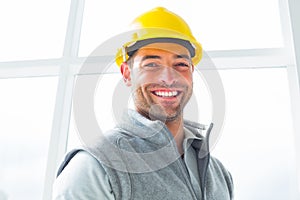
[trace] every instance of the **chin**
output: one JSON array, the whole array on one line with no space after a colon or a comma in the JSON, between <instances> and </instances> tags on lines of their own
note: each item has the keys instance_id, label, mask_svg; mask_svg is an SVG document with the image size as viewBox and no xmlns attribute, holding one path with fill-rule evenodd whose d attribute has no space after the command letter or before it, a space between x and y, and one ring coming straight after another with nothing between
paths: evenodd
<instances>
[{"instance_id":1,"label":"chin","mask_svg":"<svg viewBox=\"0 0 300 200\"><path fill-rule=\"evenodd\" d=\"M160 112L150 112L149 115L152 120L159 120L163 122L169 122L174 121L180 118L182 112L178 111L166 112L168 111L160 110Z\"/></svg>"}]
</instances>

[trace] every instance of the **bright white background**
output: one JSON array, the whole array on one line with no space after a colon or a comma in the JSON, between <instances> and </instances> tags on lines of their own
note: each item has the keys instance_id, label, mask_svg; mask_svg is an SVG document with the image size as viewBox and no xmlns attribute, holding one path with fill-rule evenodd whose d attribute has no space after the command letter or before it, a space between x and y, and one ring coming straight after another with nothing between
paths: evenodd
<instances>
[{"instance_id":1,"label":"bright white background","mask_svg":"<svg viewBox=\"0 0 300 200\"><path fill-rule=\"evenodd\" d=\"M79 51L79 56L87 56L102 42L126 29L126 26L138 15L142 13L158 6L163 6L179 14L188 21L196 38L201 41L205 50L220 50L243 49L274 48L283 46L283 40L281 36L280 19L277 0L254 0L250 1L230 0L222 1L224 0L196 1L191 0L185 1L175 0L164 0L140 1L136 0L131 2L135 6L130 6L127 1L113 0L103 6L103 1L94 0L86 1L82 30L81 47Z\"/></svg>"},{"instance_id":2,"label":"bright white background","mask_svg":"<svg viewBox=\"0 0 300 200\"><path fill-rule=\"evenodd\" d=\"M279 12L284 1L270 0L239 0L183 1L177 0L129 1L113 0L109 1L89 0L62 1L56 0L47 1L31 0L12 0L0 2L0 96L0 200L9 199L50 199L53 174L67 147L71 149L79 143L71 109L72 89L77 70L88 55L104 41L121 32L138 14L157 6L164 6L182 16L190 25L195 35L216 64L223 82L226 98L226 118L222 133L218 143L212 153L222 161L233 175L235 186L235 199L247 200L284 199L290 200L299 199L297 192L295 135L293 125L291 84L296 84L290 80L287 67L290 63L284 59L278 59L285 56L286 41L283 36L282 23L286 17ZM106 130L113 126L114 122L111 109L111 100L116 84L122 78L116 69L113 73L105 74L99 83L95 97L95 110L100 127ZM199 122L206 124L210 123L213 106L210 101L210 95L203 80L195 73L195 97L199 105Z\"/></svg>"}]
</instances>

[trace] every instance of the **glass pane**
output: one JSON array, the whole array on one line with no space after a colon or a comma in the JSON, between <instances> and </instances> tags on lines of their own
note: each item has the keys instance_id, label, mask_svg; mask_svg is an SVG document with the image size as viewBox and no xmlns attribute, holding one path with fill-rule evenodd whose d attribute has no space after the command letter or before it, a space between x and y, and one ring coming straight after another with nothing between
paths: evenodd
<instances>
[{"instance_id":1,"label":"glass pane","mask_svg":"<svg viewBox=\"0 0 300 200\"><path fill-rule=\"evenodd\" d=\"M28 0L24 1L20 0L12 0L8 1L1 1L0 6L0 21L1 27L0 44L0 61L22 60L33 59L56 58L62 56L67 25L68 13L69 15L70 0L63 1L57 0L48 1L32 0Z\"/></svg>"},{"instance_id":2,"label":"glass pane","mask_svg":"<svg viewBox=\"0 0 300 200\"><path fill-rule=\"evenodd\" d=\"M43 77L41 78L0 79L0 89L1 93L0 106L0 119L1 123L0 130L0 180L0 199L30 199L35 200L42 199L42 195L45 175L46 171L47 154L53 116L58 77Z\"/></svg>"},{"instance_id":3,"label":"glass pane","mask_svg":"<svg viewBox=\"0 0 300 200\"><path fill-rule=\"evenodd\" d=\"M278 0L246 0L242 1L238 0L216 0L208 1L204 0L194 1L167 0L163 1L157 0L148 1L144 0L131 2L130 6L128 1L116 0L112 0L104 3L97 0L86 1L83 24L80 52L80 56L87 56L104 41L120 33L136 16L157 6L163 6L183 17L190 25L196 38L202 43L205 50L219 50L242 49L264 48L283 47L283 41L281 31L278 4Z\"/></svg>"},{"instance_id":4,"label":"glass pane","mask_svg":"<svg viewBox=\"0 0 300 200\"><path fill-rule=\"evenodd\" d=\"M117 85L122 79L121 74L115 73L116 74L94 75L80 75L93 79L99 77L98 81L97 88L95 92L95 100L94 98L95 103L94 107L95 113L99 128L104 132L114 127L115 123L114 114L112 110L112 101L113 95L116 90ZM78 145L80 145L80 141L78 137L78 132L76 127L76 123L74 119L74 113L72 109L72 111L68 141L68 149L71 149Z\"/></svg>"},{"instance_id":5,"label":"glass pane","mask_svg":"<svg viewBox=\"0 0 300 200\"><path fill-rule=\"evenodd\" d=\"M226 120L222 135L213 152L215 156L222 160L233 175L235 186L236 199L251 200L256 199L289 200L296 199L296 186L295 151L289 91L286 69L283 68L279 69L255 69L225 70L220 72L225 89L226 99Z\"/></svg>"}]
</instances>

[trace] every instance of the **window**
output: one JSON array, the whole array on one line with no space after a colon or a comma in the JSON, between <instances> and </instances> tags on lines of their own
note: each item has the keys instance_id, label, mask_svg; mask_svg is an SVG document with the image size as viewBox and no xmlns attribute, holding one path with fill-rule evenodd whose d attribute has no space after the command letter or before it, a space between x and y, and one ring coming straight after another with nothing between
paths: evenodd
<instances>
[{"instance_id":1,"label":"window","mask_svg":"<svg viewBox=\"0 0 300 200\"><path fill-rule=\"evenodd\" d=\"M30 0L26 1L18 0L10 0L12 1L2 2L0 8L1 34L0 41L1 45L0 50L0 61L28 60L33 59L59 58L62 55L66 30L67 20L69 9L70 1L58 1L60 0L46 1Z\"/></svg>"},{"instance_id":2,"label":"window","mask_svg":"<svg viewBox=\"0 0 300 200\"><path fill-rule=\"evenodd\" d=\"M0 79L1 102L0 107L0 119L1 123L0 130L0 160L1 158L0 173L1 180L0 185L0 195L1 199L32 199L42 199L43 185L45 177L48 147L50 137L54 108L57 85L57 77L44 77L42 78L28 78L6 79Z\"/></svg>"},{"instance_id":3,"label":"window","mask_svg":"<svg viewBox=\"0 0 300 200\"><path fill-rule=\"evenodd\" d=\"M299 6L291 0L231 0L189 1L172 0L132 1L112 0L107 2L95 0L42 1L34 0L12 0L0 2L1 35L0 40L0 123L0 178L0 199L51 199L52 184L55 178L55 171L66 150L71 149L80 143L77 136L76 126L71 108L74 82L78 76L92 77L100 75L97 89L95 93L95 103L94 108L100 128L104 131L110 129L121 114L121 110L113 111L112 101L118 92L118 84L122 82L118 67L113 66L102 74L98 74L97 70L103 62L114 60L111 53L89 59L92 52L104 42L126 30L126 26L138 15L154 7L162 6L182 16L189 24L195 36L202 44L205 52L212 59L198 69L209 73L210 61L214 63L222 80L226 97L226 117L222 133L212 153L223 162L233 175L235 184L236 199L296 199L299 195L299 171L297 176L296 162L299 166L299 127L300 108L299 79L299 59L294 61L292 54L298 55L299 37L297 23ZM214 107L211 101L211 95L207 85L201 74L195 73L195 78L193 102L188 104L188 109L193 111L196 104L198 112L190 117L206 125L212 121ZM94 66L93 71L81 74L79 70L87 59ZM132 102L129 97L128 104L132 107ZM295 26L293 33L290 24Z\"/></svg>"},{"instance_id":4,"label":"window","mask_svg":"<svg viewBox=\"0 0 300 200\"><path fill-rule=\"evenodd\" d=\"M244 1L234 0L190 1L169 0L161 1L157 0L128 2L127 1L113 0L103 6L103 2L95 0L86 1L83 23L81 42L79 56L87 56L99 45L104 41L126 30L126 26L137 16L142 13L158 6L163 6L174 12L178 13L181 16L189 23L196 38L202 43L205 50L222 50L245 49L274 48L283 47L283 41L281 33L280 18L278 6L278 1L270 0L250 0Z\"/></svg>"},{"instance_id":5,"label":"window","mask_svg":"<svg viewBox=\"0 0 300 200\"><path fill-rule=\"evenodd\" d=\"M297 194L295 186L297 180L295 176L296 171L295 162L295 140L292 125L289 88L285 67L277 69L241 69L220 71L225 90L227 107L226 112L226 119L224 128L218 142L213 150L213 155L222 160L232 173L235 184L235 198L248 200L253 199L294 199Z\"/></svg>"}]
</instances>

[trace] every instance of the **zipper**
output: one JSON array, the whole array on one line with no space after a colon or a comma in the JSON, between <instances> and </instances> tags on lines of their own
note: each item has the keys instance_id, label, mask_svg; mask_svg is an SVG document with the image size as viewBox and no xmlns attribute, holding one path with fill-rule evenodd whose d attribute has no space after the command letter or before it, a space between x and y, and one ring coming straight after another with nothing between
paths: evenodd
<instances>
[{"instance_id":1,"label":"zipper","mask_svg":"<svg viewBox=\"0 0 300 200\"><path fill-rule=\"evenodd\" d=\"M180 168L184 177L185 181L186 182L189 189L191 193L195 200L197 200L197 197L190 181L189 176L188 178L188 173L186 167L184 165L186 164L184 164L182 159L180 158L179 157Z\"/></svg>"},{"instance_id":2,"label":"zipper","mask_svg":"<svg viewBox=\"0 0 300 200\"><path fill-rule=\"evenodd\" d=\"M206 182L207 172L210 160L210 155L209 142L210 134L214 124L212 123L211 123L207 131L205 139L206 147L206 149L208 153L205 157L206 161L204 171L203 175L204 173L203 183L201 183L202 197L203 200L206 200Z\"/></svg>"},{"instance_id":3,"label":"zipper","mask_svg":"<svg viewBox=\"0 0 300 200\"><path fill-rule=\"evenodd\" d=\"M202 193L202 199L205 200L206 200L206 182L207 172L209 164L210 158L210 154L208 153L203 159L204 164L203 169L204 167L203 172L203 174L201 174L203 177L204 178L200 177L200 184L202 185L200 185ZM200 172L200 169L197 170Z\"/></svg>"},{"instance_id":4,"label":"zipper","mask_svg":"<svg viewBox=\"0 0 300 200\"><path fill-rule=\"evenodd\" d=\"M168 138L170 139L169 142L173 144L174 145L172 145L175 151L178 156L178 163L176 160L176 164L177 162L178 164L183 176L184 176L185 181L188 188L190 192L190 193L193 197L193 199L198 200L196 195L189 178L188 175L187 168L186 170L185 164L184 164L180 154L179 154L176 144L174 144L172 140L175 138ZM170 134L168 129L165 126L164 128L164 132L165 130L167 134Z\"/></svg>"},{"instance_id":5,"label":"zipper","mask_svg":"<svg viewBox=\"0 0 300 200\"><path fill-rule=\"evenodd\" d=\"M174 144L172 140L175 138L169 138L169 142L174 145L173 146L174 150L178 156L178 162L177 162L182 173L182 174L184 177L186 185L187 185L191 195L193 196L193 199L198 200L196 194L194 190L191 182L188 176L188 173L184 163L183 162L183 161L179 152L178 151L176 144ZM164 130L168 133L166 134L170 134L169 130L165 127Z\"/></svg>"},{"instance_id":6,"label":"zipper","mask_svg":"<svg viewBox=\"0 0 300 200\"><path fill-rule=\"evenodd\" d=\"M206 150L208 151L208 155L204 157L208 160L206 161L204 168L204 175L203 182L202 184L200 180L200 188L202 193L202 197L201 200L206 200L206 175L209 163L210 158L209 151L209 139L210 133L213 127L213 123L211 123L207 131L206 138L205 136ZM171 143L173 143L174 146L173 147L177 154L180 165L179 167L181 171L189 190L191 194L195 200L200 200L196 198L198 197L197 196L193 188L190 180L188 176L188 173L183 160L182 161L181 156L178 151L177 147L172 141L173 138L169 138ZM168 129L167 129L165 125L164 130L168 133L166 134L170 134ZM197 159L199 159L198 157L197 155Z\"/></svg>"}]
</instances>

